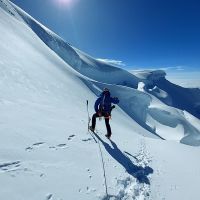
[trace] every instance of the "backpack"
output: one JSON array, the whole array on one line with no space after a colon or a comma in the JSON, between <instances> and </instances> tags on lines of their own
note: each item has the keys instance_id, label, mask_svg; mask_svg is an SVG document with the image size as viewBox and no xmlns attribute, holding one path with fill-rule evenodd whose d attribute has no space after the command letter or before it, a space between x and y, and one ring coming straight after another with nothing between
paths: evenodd
<instances>
[{"instance_id":1,"label":"backpack","mask_svg":"<svg viewBox=\"0 0 200 200\"><path fill-rule=\"evenodd\" d=\"M107 94L102 93L102 99L99 105L99 111L101 112L105 112L109 113L111 109L111 104L110 95L105 95Z\"/></svg>"}]
</instances>

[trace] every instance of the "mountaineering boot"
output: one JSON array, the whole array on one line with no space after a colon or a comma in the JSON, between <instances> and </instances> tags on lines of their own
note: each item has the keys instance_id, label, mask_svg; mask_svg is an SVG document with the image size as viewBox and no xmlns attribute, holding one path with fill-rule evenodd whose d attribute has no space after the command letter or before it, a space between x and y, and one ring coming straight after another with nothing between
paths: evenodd
<instances>
[{"instance_id":1,"label":"mountaineering boot","mask_svg":"<svg viewBox=\"0 0 200 200\"><path fill-rule=\"evenodd\" d=\"M95 130L92 126L89 127L90 131L92 131L94 134L94 130Z\"/></svg>"},{"instance_id":2,"label":"mountaineering boot","mask_svg":"<svg viewBox=\"0 0 200 200\"><path fill-rule=\"evenodd\" d=\"M109 139L110 139L111 135L106 134L105 136Z\"/></svg>"}]
</instances>

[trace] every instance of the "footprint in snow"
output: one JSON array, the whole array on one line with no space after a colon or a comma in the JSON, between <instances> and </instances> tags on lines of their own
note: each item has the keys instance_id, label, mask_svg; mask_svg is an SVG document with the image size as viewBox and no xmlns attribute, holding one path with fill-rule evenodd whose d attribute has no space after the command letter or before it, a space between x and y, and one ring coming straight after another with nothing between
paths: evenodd
<instances>
[{"instance_id":1,"label":"footprint in snow","mask_svg":"<svg viewBox=\"0 0 200 200\"><path fill-rule=\"evenodd\" d=\"M14 162L0 163L0 170L5 171L9 171L16 170L19 166L20 168L20 161L16 161Z\"/></svg>"},{"instance_id":2,"label":"footprint in snow","mask_svg":"<svg viewBox=\"0 0 200 200\"><path fill-rule=\"evenodd\" d=\"M55 195L51 194L47 194L45 200L55 200L53 199L60 200L64 200L61 198L55 197Z\"/></svg>"},{"instance_id":3,"label":"footprint in snow","mask_svg":"<svg viewBox=\"0 0 200 200\"><path fill-rule=\"evenodd\" d=\"M133 177L128 176L127 178L119 179L117 177L116 182L116 187L118 191L116 191L115 195L111 195L105 196L101 198L102 200L113 199L149 199L150 193L150 186L147 184L142 184L138 183L138 181Z\"/></svg>"},{"instance_id":4,"label":"footprint in snow","mask_svg":"<svg viewBox=\"0 0 200 200\"><path fill-rule=\"evenodd\" d=\"M73 134L69 136L68 139L68 140L72 140L73 136L74 137L76 136Z\"/></svg>"},{"instance_id":5,"label":"footprint in snow","mask_svg":"<svg viewBox=\"0 0 200 200\"><path fill-rule=\"evenodd\" d=\"M49 146L49 149L56 149L56 147L54 146Z\"/></svg>"},{"instance_id":6,"label":"footprint in snow","mask_svg":"<svg viewBox=\"0 0 200 200\"><path fill-rule=\"evenodd\" d=\"M30 146L24 149L27 151L31 151L34 150L35 147L38 147L46 143L42 142L38 142L36 143L35 143Z\"/></svg>"},{"instance_id":7,"label":"footprint in snow","mask_svg":"<svg viewBox=\"0 0 200 200\"><path fill-rule=\"evenodd\" d=\"M53 194L49 194L46 196L46 200L51 200L53 196Z\"/></svg>"},{"instance_id":8,"label":"footprint in snow","mask_svg":"<svg viewBox=\"0 0 200 200\"><path fill-rule=\"evenodd\" d=\"M91 179L92 177L91 172L89 168L86 169L89 174L89 178Z\"/></svg>"},{"instance_id":9,"label":"footprint in snow","mask_svg":"<svg viewBox=\"0 0 200 200\"><path fill-rule=\"evenodd\" d=\"M92 139L93 138L89 138L85 139L82 139L83 142L91 141Z\"/></svg>"},{"instance_id":10,"label":"footprint in snow","mask_svg":"<svg viewBox=\"0 0 200 200\"><path fill-rule=\"evenodd\" d=\"M35 143L31 146L39 146L45 143L43 142L38 142L36 143Z\"/></svg>"},{"instance_id":11,"label":"footprint in snow","mask_svg":"<svg viewBox=\"0 0 200 200\"><path fill-rule=\"evenodd\" d=\"M67 144L63 143L64 144L58 144L57 147L62 148L67 148Z\"/></svg>"},{"instance_id":12,"label":"footprint in snow","mask_svg":"<svg viewBox=\"0 0 200 200\"><path fill-rule=\"evenodd\" d=\"M44 172L43 174L42 172L40 175L41 178L45 176Z\"/></svg>"},{"instance_id":13,"label":"footprint in snow","mask_svg":"<svg viewBox=\"0 0 200 200\"><path fill-rule=\"evenodd\" d=\"M63 149L68 148L67 144L66 143L63 143L59 144L55 146L49 146L49 150L50 149L58 150L58 148L61 149L62 148Z\"/></svg>"},{"instance_id":14,"label":"footprint in snow","mask_svg":"<svg viewBox=\"0 0 200 200\"><path fill-rule=\"evenodd\" d=\"M79 191L80 194L82 191L82 189L77 190Z\"/></svg>"},{"instance_id":15,"label":"footprint in snow","mask_svg":"<svg viewBox=\"0 0 200 200\"><path fill-rule=\"evenodd\" d=\"M90 194L90 193L98 191L94 188L90 188L88 185L86 188L86 194Z\"/></svg>"},{"instance_id":16,"label":"footprint in snow","mask_svg":"<svg viewBox=\"0 0 200 200\"><path fill-rule=\"evenodd\" d=\"M24 150L29 151L33 150L33 147L28 147Z\"/></svg>"}]
</instances>

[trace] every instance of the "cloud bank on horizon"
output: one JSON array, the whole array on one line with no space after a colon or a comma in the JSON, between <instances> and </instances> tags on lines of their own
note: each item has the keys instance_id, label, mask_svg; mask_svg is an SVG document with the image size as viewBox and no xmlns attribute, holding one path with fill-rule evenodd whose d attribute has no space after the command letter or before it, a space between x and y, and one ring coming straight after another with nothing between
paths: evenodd
<instances>
[{"instance_id":1,"label":"cloud bank on horizon","mask_svg":"<svg viewBox=\"0 0 200 200\"><path fill-rule=\"evenodd\" d=\"M198 88L200 88L200 78L199 80L200 75L200 71L199 71L196 69L191 70L189 67L185 66L173 66L169 67L161 66L152 66L148 67L134 66L133 67L129 66L124 62L120 60L112 59L107 59L97 58L97 60L117 67L124 68L131 72L136 72L149 70L150 71L162 70L166 72L166 77L167 79L175 84L179 85L183 87Z\"/></svg>"}]
</instances>

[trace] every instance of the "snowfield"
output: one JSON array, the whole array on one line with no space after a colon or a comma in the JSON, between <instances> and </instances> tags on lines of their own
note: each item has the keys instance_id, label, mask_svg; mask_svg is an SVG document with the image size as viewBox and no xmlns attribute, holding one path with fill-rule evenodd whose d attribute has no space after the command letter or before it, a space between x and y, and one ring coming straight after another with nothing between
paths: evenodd
<instances>
[{"instance_id":1,"label":"snowfield","mask_svg":"<svg viewBox=\"0 0 200 200\"><path fill-rule=\"evenodd\" d=\"M107 200L151 200L184 200L199 199L200 171L200 90L196 88L184 88L167 81L165 71L140 71L130 72L95 59L69 44L50 30L42 25L8 0L0 0L0 138L0 200L7 200ZM120 103L112 112L111 126L113 134L110 141L105 137L106 131L103 120L97 122L97 135L93 135L87 131L88 120L86 103L88 99L90 117L94 113L93 104L104 87L108 87L112 95L120 98Z\"/></svg>"}]
</instances>

